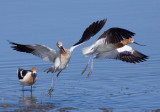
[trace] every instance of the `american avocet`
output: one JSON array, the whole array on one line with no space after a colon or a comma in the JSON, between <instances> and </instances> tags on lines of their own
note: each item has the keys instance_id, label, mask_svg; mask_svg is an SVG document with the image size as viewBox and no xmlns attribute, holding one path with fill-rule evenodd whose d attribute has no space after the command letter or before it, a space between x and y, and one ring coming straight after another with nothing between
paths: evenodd
<instances>
[{"instance_id":1,"label":"american avocet","mask_svg":"<svg viewBox=\"0 0 160 112\"><path fill-rule=\"evenodd\" d=\"M57 79L62 70L64 70L68 65L68 63L70 59L72 51L78 46L86 41L96 34L104 25L106 21L106 19L100 21L94 22L87 28L86 29L83 34L80 40L69 49L67 49L62 46L62 42L57 42L57 46L60 50L61 51L57 51L55 50L50 48L43 45L25 45L19 44L12 42L10 42L10 44L14 45L10 47L14 48L12 49L22 52L30 53L39 57L47 61L49 61L55 63L55 65L46 70L47 73L50 72L54 73L58 71L59 71L56 78L53 88L52 87L53 81L53 77L52 75L51 87L50 91L53 91Z\"/></svg>"},{"instance_id":2,"label":"american avocet","mask_svg":"<svg viewBox=\"0 0 160 112\"><path fill-rule=\"evenodd\" d=\"M32 85L36 82L37 78L37 68L35 67L33 67L32 70L25 70L21 68L18 68L17 72L18 76L18 78L20 82L23 86L23 90L24 88L24 86L31 86L31 92L32 90Z\"/></svg>"},{"instance_id":3,"label":"american avocet","mask_svg":"<svg viewBox=\"0 0 160 112\"><path fill-rule=\"evenodd\" d=\"M82 49L83 54L86 56L90 56L89 60L85 68L82 72L82 75L86 70L87 68L91 58L92 57L92 62L90 72L88 73L88 77L92 74L93 64L93 59L117 59L131 63L137 63L145 61L145 60L149 57L135 50L131 47L126 44L134 43L139 45L141 44L136 43L132 37L133 36L136 34L128 30L120 28L110 28L110 29L104 32L98 39L95 43L88 47ZM96 54L97 55L93 57L91 56L94 54ZM142 44L141 46L143 46Z\"/></svg>"}]
</instances>

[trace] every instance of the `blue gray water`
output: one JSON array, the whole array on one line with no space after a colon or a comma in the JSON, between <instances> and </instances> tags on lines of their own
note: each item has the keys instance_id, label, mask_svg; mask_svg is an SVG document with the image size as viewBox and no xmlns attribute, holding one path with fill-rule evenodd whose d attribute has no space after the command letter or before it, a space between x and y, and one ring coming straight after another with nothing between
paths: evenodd
<instances>
[{"instance_id":1,"label":"blue gray water","mask_svg":"<svg viewBox=\"0 0 160 112\"><path fill-rule=\"evenodd\" d=\"M160 112L160 106L160 48L159 50L160 32L159 30L160 26L160 1L156 0L134 0L130 1L126 0L94 0L66 1L58 0L60 1L50 0L29 0L25 1L19 0L0 0L0 52L0 111L58 111L62 112L66 111L79 112L89 112L87 111L96 112ZM130 45L135 49L151 57L146 62L138 64L130 64L115 60L95 60L94 65L93 74L88 79L86 76L90 69L82 76L81 73L89 58L82 56L81 49L95 42L98 37L106 30L111 27L119 27L128 29L136 33L134 37L136 42L147 45L143 47L136 45ZM23 44L40 44L48 46L57 50L56 42L61 40L66 48L70 48L73 44L79 40L85 28L93 22L104 18L108 19L106 24L102 30L93 38L86 43L79 47L72 53L72 57L68 68L61 73L52 96L51 98L47 94L50 87L51 79L52 74L47 74L43 71L52 65L52 63L46 62L30 54L20 53L12 50L7 40ZM31 94L30 87L25 87L25 91L23 91L17 77L17 68L31 69L35 65L38 69L38 79Z\"/></svg>"}]
</instances>

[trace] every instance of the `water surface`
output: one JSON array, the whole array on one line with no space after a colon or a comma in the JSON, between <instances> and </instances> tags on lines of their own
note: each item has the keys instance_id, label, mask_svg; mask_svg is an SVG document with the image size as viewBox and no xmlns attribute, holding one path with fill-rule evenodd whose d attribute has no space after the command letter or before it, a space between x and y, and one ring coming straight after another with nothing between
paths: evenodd
<instances>
[{"instance_id":1,"label":"water surface","mask_svg":"<svg viewBox=\"0 0 160 112\"><path fill-rule=\"evenodd\" d=\"M14 1L6 0L0 0L0 39L1 37L0 46L0 77L0 111L7 111L70 111L74 112L78 111L85 112L91 111L100 112L160 112L160 85L159 87L160 77L159 75L160 71L160 53L159 46L160 36L159 32L160 8L158 0L151 1L149 0L134 1L122 0L117 1L113 0L107 0L93 1L89 0L73 1L68 1L34 0L22 1L18 0ZM135 41L148 46L143 47L135 45L130 45L135 49L149 56L148 61L138 64L130 64L115 60L94 60L94 66L93 73L90 78L86 78L89 68L88 68L86 72L82 77L81 72L89 59L82 55L81 49L95 42L99 35L111 27L119 27L128 29L136 33L135 37ZM51 98L47 94L50 87L51 79L52 74L47 74L43 71L53 64L46 62L30 54L16 52L11 49L7 41L8 40L19 43L26 44L40 44L48 46L57 50L56 43L59 40L63 42L65 47L70 48L73 44L79 40L85 28L94 21L99 20L104 18L108 19L106 24L102 30L92 39L83 45L79 47L72 53L72 57L68 68L61 73L52 96ZM19 67L26 69L30 69L35 65L38 69L38 79L31 93L30 87L25 87L25 91L22 91L22 88L18 81L16 72Z\"/></svg>"}]
</instances>

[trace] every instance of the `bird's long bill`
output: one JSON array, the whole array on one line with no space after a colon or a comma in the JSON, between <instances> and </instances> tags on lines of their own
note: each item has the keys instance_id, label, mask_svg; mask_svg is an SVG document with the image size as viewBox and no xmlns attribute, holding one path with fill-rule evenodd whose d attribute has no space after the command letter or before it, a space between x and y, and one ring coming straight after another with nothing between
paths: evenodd
<instances>
[{"instance_id":1,"label":"bird's long bill","mask_svg":"<svg viewBox=\"0 0 160 112\"><path fill-rule=\"evenodd\" d=\"M142 45L136 42L132 42L135 44L142 46L146 46L147 45Z\"/></svg>"},{"instance_id":2,"label":"bird's long bill","mask_svg":"<svg viewBox=\"0 0 160 112\"><path fill-rule=\"evenodd\" d=\"M35 77L38 75L36 73L32 73L32 77L36 78Z\"/></svg>"},{"instance_id":3,"label":"bird's long bill","mask_svg":"<svg viewBox=\"0 0 160 112\"><path fill-rule=\"evenodd\" d=\"M61 48L65 53L65 50L63 46Z\"/></svg>"}]
</instances>

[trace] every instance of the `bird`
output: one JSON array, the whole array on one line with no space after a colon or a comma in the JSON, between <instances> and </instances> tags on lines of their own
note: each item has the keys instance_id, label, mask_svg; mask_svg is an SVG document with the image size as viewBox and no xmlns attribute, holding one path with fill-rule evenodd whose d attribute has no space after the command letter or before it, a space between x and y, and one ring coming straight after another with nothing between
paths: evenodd
<instances>
[{"instance_id":1,"label":"bird","mask_svg":"<svg viewBox=\"0 0 160 112\"><path fill-rule=\"evenodd\" d=\"M23 86L23 90L24 90L24 86L31 86L31 92L32 90L32 86L37 80L37 68L35 67L33 67L32 70L25 70L21 68L18 68L17 72L18 78L20 82Z\"/></svg>"},{"instance_id":2,"label":"bird","mask_svg":"<svg viewBox=\"0 0 160 112\"><path fill-rule=\"evenodd\" d=\"M117 27L113 27L107 30L99 37L95 43L88 47L83 48L82 51L83 55L86 56L90 56L89 60L86 66L82 72L83 75L86 70L91 59L92 59L90 72L88 73L87 77L88 77L92 74L93 68L93 59L116 59L130 63L139 63L147 60L145 59L148 59L148 56L140 52L135 50L131 47L126 44L133 44L131 43L137 44L142 46L146 46L144 45L142 45L136 42L135 43L133 36L136 34L126 29ZM95 56L92 55L96 54L95 55Z\"/></svg>"},{"instance_id":3,"label":"bird","mask_svg":"<svg viewBox=\"0 0 160 112\"><path fill-rule=\"evenodd\" d=\"M46 61L49 61L54 63L54 65L44 71L48 73L49 72L53 73L53 75L51 79L51 89L49 90L49 94L53 91L55 87L56 81L59 75L62 71L68 67L68 64L70 60L71 56L71 54L76 47L82 44L87 41L93 36L97 33L99 32L106 22L107 19L104 19L99 21L94 22L85 29L82 36L78 42L73 45L70 49L66 49L63 45L64 44L60 41L57 42L57 46L59 49L59 51L57 51L44 45L27 45L19 44L12 42L9 41L9 43L14 46L11 46L12 49L17 51L22 52L30 53L41 58ZM55 80L54 86L53 83L53 77L55 72L57 72L58 70L57 76Z\"/></svg>"}]
</instances>

